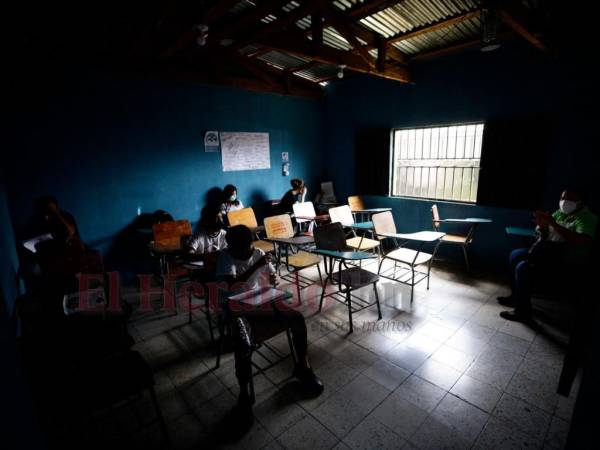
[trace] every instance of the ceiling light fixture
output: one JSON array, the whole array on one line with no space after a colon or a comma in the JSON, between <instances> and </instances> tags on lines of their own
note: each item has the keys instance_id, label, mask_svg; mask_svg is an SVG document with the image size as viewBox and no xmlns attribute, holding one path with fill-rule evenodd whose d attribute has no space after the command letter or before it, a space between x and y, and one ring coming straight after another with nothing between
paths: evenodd
<instances>
[{"instance_id":1,"label":"ceiling light fixture","mask_svg":"<svg viewBox=\"0 0 600 450\"><path fill-rule=\"evenodd\" d=\"M340 80L341 79L344 77L344 70L346 67L346 65L342 64L343 65L338 65L338 69L337 76Z\"/></svg>"},{"instance_id":2,"label":"ceiling light fixture","mask_svg":"<svg viewBox=\"0 0 600 450\"><path fill-rule=\"evenodd\" d=\"M498 19L495 6L493 2L489 2L488 5L481 10L481 22L482 42L483 44L479 51L486 52L498 49L501 45L498 41L497 37Z\"/></svg>"},{"instance_id":3,"label":"ceiling light fixture","mask_svg":"<svg viewBox=\"0 0 600 450\"><path fill-rule=\"evenodd\" d=\"M209 28L207 25L203 24L198 24L193 27L193 30L199 34L196 37L196 43L200 46L205 46L207 42L208 32L209 32Z\"/></svg>"}]
</instances>

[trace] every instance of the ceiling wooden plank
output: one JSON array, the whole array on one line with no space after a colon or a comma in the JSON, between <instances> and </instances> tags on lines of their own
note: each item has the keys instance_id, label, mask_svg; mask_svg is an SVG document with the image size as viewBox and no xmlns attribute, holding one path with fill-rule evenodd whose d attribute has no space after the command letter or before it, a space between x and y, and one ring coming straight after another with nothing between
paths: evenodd
<instances>
[{"instance_id":1,"label":"ceiling wooden plank","mask_svg":"<svg viewBox=\"0 0 600 450\"><path fill-rule=\"evenodd\" d=\"M288 32L262 39L259 44L284 52L332 65L345 65L348 69L363 73L372 74L381 77L403 82L409 82L410 78L408 70L404 67L389 66L382 72L378 72L377 69L370 67L361 57L350 52L336 49L327 46L323 46L319 54L314 54L312 47L306 40L301 33Z\"/></svg>"},{"instance_id":2,"label":"ceiling wooden plank","mask_svg":"<svg viewBox=\"0 0 600 450\"><path fill-rule=\"evenodd\" d=\"M516 19L514 15L510 13L504 8L498 8L497 12L502 21L505 23L517 33L537 48L546 53L550 53L549 48L539 39L524 26L520 20Z\"/></svg>"}]
</instances>

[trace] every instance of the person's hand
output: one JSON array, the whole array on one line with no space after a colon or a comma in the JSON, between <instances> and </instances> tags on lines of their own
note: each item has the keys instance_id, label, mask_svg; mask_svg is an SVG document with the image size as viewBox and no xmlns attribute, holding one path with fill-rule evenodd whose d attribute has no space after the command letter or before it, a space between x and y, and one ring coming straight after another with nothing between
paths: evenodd
<instances>
[{"instance_id":1,"label":"person's hand","mask_svg":"<svg viewBox=\"0 0 600 450\"><path fill-rule=\"evenodd\" d=\"M540 227L541 228L546 228L554 223L554 221L553 217L549 213L541 211L537 211L534 213L535 221L536 225Z\"/></svg>"},{"instance_id":2,"label":"person's hand","mask_svg":"<svg viewBox=\"0 0 600 450\"><path fill-rule=\"evenodd\" d=\"M270 264L272 262L273 256L271 253L266 253L263 258L266 264Z\"/></svg>"},{"instance_id":3,"label":"person's hand","mask_svg":"<svg viewBox=\"0 0 600 450\"><path fill-rule=\"evenodd\" d=\"M272 286L275 286L279 283L279 279L276 273L271 273L269 276L269 281Z\"/></svg>"}]
</instances>

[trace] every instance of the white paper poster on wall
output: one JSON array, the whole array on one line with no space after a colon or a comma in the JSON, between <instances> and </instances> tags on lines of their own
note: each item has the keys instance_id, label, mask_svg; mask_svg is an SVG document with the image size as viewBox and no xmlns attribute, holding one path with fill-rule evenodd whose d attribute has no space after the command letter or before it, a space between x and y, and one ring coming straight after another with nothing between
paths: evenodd
<instances>
[{"instance_id":1,"label":"white paper poster on wall","mask_svg":"<svg viewBox=\"0 0 600 450\"><path fill-rule=\"evenodd\" d=\"M223 171L236 171L251 170L270 169L270 158L269 133L239 132L221 132L220 134Z\"/></svg>"}]
</instances>

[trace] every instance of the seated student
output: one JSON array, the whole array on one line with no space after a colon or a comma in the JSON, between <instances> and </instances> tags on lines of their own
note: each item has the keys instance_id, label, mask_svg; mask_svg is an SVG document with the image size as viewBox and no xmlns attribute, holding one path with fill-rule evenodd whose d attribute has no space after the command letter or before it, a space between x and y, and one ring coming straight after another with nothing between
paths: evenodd
<instances>
[{"instance_id":1,"label":"seated student","mask_svg":"<svg viewBox=\"0 0 600 450\"><path fill-rule=\"evenodd\" d=\"M188 253L193 254L205 254L217 252L227 247L225 236L227 232L221 228L220 213L215 207L207 206L202 210L199 225L199 229L192 237L187 246Z\"/></svg>"},{"instance_id":2,"label":"seated student","mask_svg":"<svg viewBox=\"0 0 600 450\"><path fill-rule=\"evenodd\" d=\"M224 187L223 192L222 202L220 206L220 210L221 218L225 219L228 212L232 211L236 211L244 208L243 203L237 197L237 188L233 185L229 184Z\"/></svg>"},{"instance_id":3,"label":"seated student","mask_svg":"<svg viewBox=\"0 0 600 450\"><path fill-rule=\"evenodd\" d=\"M217 264L217 281L226 282L231 289L238 283L246 283L245 289L257 288L261 285L268 285L269 281L274 284L276 280L275 272L270 262L271 256L252 246L252 232L245 226L239 225L230 228L227 232L226 237L228 247L221 252ZM289 329L292 334L293 342L298 361L294 374L310 392L319 395L323 390L323 384L316 376L310 366L307 354L307 331L303 314L282 303L268 309L245 310L240 314L249 325L251 338L267 338ZM236 374L240 387L240 394L238 404L245 419L252 421L252 414L249 387L252 371L248 349L237 346L235 354L236 368ZM235 312L229 310L228 305L224 304L224 308L227 313L236 316Z\"/></svg>"},{"instance_id":4,"label":"seated student","mask_svg":"<svg viewBox=\"0 0 600 450\"><path fill-rule=\"evenodd\" d=\"M284 195L281 200L279 204L279 210L281 214L287 213L292 214L293 212L293 204L298 203L304 202L307 193L307 189L303 180L301 179L293 179L290 181L292 189L288 190Z\"/></svg>"},{"instance_id":5,"label":"seated student","mask_svg":"<svg viewBox=\"0 0 600 450\"><path fill-rule=\"evenodd\" d=\"M509 262L511 273L511 285L512 291L509 297L498 297L498 302L502 305L515 307L514 311L504 311L500 313L501 317L512 321L533 322L531 302L534 274L543 274L549 279L564 276L566 281L573 278L578 268L587 263L589 259L598 221L597 217L585 206L583 191L573 188L563 190L559 203L559 209L551 215L545 212L535 212L535 218L538 234L538 239L531 248L522 248L514 250L510 255Z\"/></svg>"}]
</instances>

